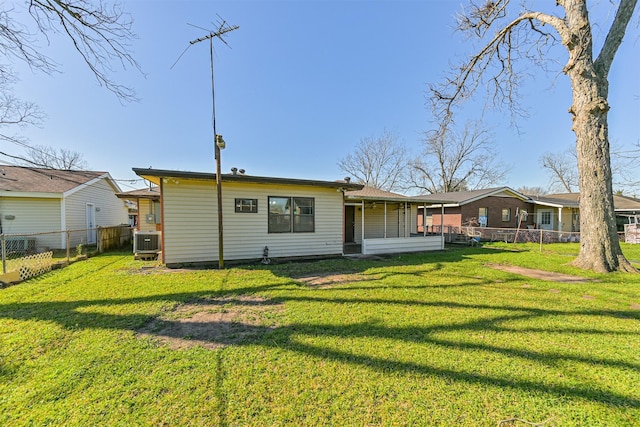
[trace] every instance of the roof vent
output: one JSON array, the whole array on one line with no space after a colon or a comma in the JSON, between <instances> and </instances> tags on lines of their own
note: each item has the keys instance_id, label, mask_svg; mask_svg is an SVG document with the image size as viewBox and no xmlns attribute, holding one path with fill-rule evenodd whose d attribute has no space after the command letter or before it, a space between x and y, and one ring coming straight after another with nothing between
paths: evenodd
<instances>
[{"instance_id":1,"label":"roof vent","mask_svg":"<svg viewBox=\"0 0 640 427\"><path fill-rule=\"evenodd\" d=\"M239 169L239 172L241 175L245 175L245 169Z\"/></svg>"},{"instance_id":2,"label":"roof vent","mask_svg":"<svg viewBox=\"0 0 640 427\"><path fill-rule=\"evenodd\" d=\"M346 183L350 183L351 178L347 176L347 177L344 178L344 180Z\"/></svg>"},{"instance_id":3,"label":"roof vent","mask_svg":"<svg viewBox=\"0 0 640 427\"><path fill-rule=\"evenodd\" d=\"M233 175L237 175L238 171L238 168L234 167L230 169L232 170L231 171Z\"/></svg>"}]
</instances>

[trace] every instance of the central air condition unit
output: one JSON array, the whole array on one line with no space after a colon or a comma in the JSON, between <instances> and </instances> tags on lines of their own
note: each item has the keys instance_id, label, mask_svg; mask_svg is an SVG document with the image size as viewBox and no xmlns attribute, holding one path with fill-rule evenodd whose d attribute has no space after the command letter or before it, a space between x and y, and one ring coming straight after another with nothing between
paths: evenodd
<instances>
[{"instance_id":1,"label":"central air condition unit","mask_svg":"<svg viewBox=\"0 0 640 427\"><path fill-rule=\"evenodd\" d=\"M136 231L134 234L134 254L156 254L161 251L161 232L155 231Z\"/></svg>"}]
</instances>

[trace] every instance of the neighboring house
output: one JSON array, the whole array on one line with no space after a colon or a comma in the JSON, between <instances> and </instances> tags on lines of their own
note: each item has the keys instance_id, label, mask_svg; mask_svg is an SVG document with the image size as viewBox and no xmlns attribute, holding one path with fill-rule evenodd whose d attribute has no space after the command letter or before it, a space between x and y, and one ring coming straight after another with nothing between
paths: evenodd
<instances>
[{"instance_id":1,"label":"neighboring house","mask_svg":"<svg viewBox=\"0 0 640 427\"><path fill-rule=\"evenodd\" d=\"M253 176L234 173L221 175L224 261L263 259L266 246L270 258L330 256L342 255L345 251L345 241L351 244L362 243L362 229L367 241L369 234L381 241L387 235L390 252L398 251L396 239L408 239L415 224L403 208L398 213L399 203L408 208L412 202L406 197L391 193L371 195L351 193L364 187L347 181L324 181ZM134 168L136 174L158 186L160 190L162 261L170 267L184 264L217 263L219 258L218 209L215 173L207 173ZM437 249L442 248L442 238L436 235ZM373 245L370 253L378 253L380 245ZM363 214L374 209L373 203L380 214ZM423 246L418 250L429 250L429 246ZM387 221L382 220L387 211ZM362 244L361 249L363 253L366 246ZM407 246L408 251L417 249ZM366 225L359 223L364 218Z\"/></svg>"},{"instance_id":2,"label":"neighboring house","mask_svg":"<svg viewBox=\"0 0 640 427\"><path fill-rule=\"evenodd\" d=\"M59 170L16 166L0 165L0 233L8 234L49 233L42 235L35 236L31 239L37 248L66 248L66 237L65 233L50 233L65 230L83 230L70 235L70 246L96 243L97 234L96 227L120 225L128 223L128 214L126 206L116 195L120 190L117 184L107 172Z\"/></svg>"},{"instance_id":3,"label":"neighboring house","mask_svg":"<svg viewBox=\"0 0 640 427\"><path fill-rule=\"evenodd\" d=\"M441 224L451 228L452 232L458 232L465 226L514 229L518 227L517 220L519 214L522 218L520 228L532 228L569 233L580 231L579 193L566 193L537 196L528 196L506 187L446 193L420 196L423 200L428 201L439 199L446 202L429 206L423 210L421 206L418 210L418 232L422 232L424 223L427 230L438 230ZM619 223L618 228L622 232L624 223L628 223L630 219L640 215L640 200L625 196L613 195L614 207ZM441 221L440 210L444 208L444 221ZM525 210L528 215L520 215Z\"/></svg>"},{"instance_id":4,"label":"neighboring house","mask_svg":"<svg viewBox=\"0 0 640 427\"><path fill-rule=\"evenodd\" d=\"M158 186L151 186L148 188L134 190L126 192L118 193L117 197L126 201L133 203L134 208L130 214L130 223L137 231L161 231L160 190Z\"/></svg>"},{"instance_id":5,"label":"neighboring house","mask_svg":"<svg viewBox=\"0 0 640 427\"><path fill-rule=\"evenodd\" d=\"M534 212L533 217L536 228L564 232L580 232L579 197L564 197L568 194L551 194L553 195L531 196L531 199L534 204Z\"/></svg>"},{"instance_id":6,"label":"neighboring house","mask_svg":"<svg viewBox=\"0 0 640 427\"><path fill-rule=\"evenodd\" d=\"M580 193L560 193L531 198L536 205L536 214L537 222L541 227L561 231L580 231L579 203L580 199ZM640 200L635 198L615 194L613 195L614 209L616 214L619 231L624 231L624 224L634 221L637 216L640 216ZM551 224L547 224L550 220Z\"/></svg>"},{"instance_id":7,"label":"neighboring house","mask_svg":"<svg viewBox=\"0 0 640 427\"><path fill-rule=\"evenodd\" d=\"M498 228L518 228L517 220L519 215L522 219L520 227L525 228L534 224L534 205L529 197L507 187L501 187L480 190L453 192L419 196L413 199L434 203L430 206L425 204L426 210L420 204L417 214L417 229L419 233L425 230L440 230L442 225L454 232L459 232L462 226L468 226ZM520 214L526 210L527 215Z\"/></svg>"}]
</instances>

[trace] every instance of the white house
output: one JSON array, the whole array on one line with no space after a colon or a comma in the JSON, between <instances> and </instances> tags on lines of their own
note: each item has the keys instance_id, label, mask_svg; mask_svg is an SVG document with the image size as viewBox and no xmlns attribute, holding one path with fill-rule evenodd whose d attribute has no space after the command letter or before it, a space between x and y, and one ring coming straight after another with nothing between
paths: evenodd
<instances>
[{"instance_id":1,"label":"white house","mask_svg":"<svg viewBox=\"0 0 640 427\"><path fill-rule=\"evenodd\" d=\"M34 236L29 243L39 247L66 248L66 235L58 232L64 230L83 230L71 234L70 246L96 243L96 228L124 224L128 223L128 211L123 201L115 196L121 191L117 184L107 172L61 170L4 165L0 165L0 234L17 234L50 233Z\"/></svg>"},{"instance_id":2,"label":"white house","mask_svg":"<svg viewBox=\"0 0 640 427\"><path fill-rule=\"evenodd\" d=\"M343 181L326 181L252 176L236 173L221 175L223 260L249 260L262 258L266 247L270 258L306 257L343 255L348 247L357 244L359 253L367 254L442 249L442 236L422 237L421 242L409 238L417 235L414 214L416 201L393 193L364 191L362 185ZM162 261L169 266L198 263L217 263L219 259L218 206L215 174L207 173L133 168L134 172L160 188L160 222ZM379 207L378 211L371 209L375 201Z\"/></svg>"}]
</instances>

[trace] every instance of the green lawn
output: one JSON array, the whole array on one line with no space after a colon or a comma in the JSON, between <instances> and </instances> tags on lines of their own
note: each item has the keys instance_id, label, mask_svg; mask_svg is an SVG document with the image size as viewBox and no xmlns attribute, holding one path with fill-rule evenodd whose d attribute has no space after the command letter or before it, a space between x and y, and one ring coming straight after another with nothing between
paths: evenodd
<instances>
[{"instance_id":1,"label":"green lawn","mask_svg":"<svg viewBox=\"0 0 640 427\"><path fill-rule=\"evenodd\" d=\"M20 425L306 426L323 425L348 426L496 426L502 420L517 418L550 426L637 426L640 419L640 275L583 273L566 265L578 250L578 245L545 245L541 254L537 245L496 245L372 260L336 260L211 270L166 271L153 262L134 261L130 253L105 254L0 291L0 425ZM492 269L487 264L510 264L589 277L591 282L574 284L541 281ZM640 261L640 247L623 245L628 258ZM503 425L528 425L517 421Z\"/></svg>"}]
</instances>

